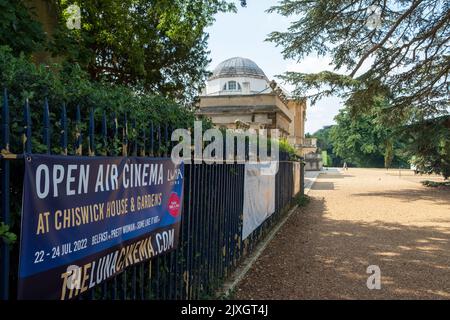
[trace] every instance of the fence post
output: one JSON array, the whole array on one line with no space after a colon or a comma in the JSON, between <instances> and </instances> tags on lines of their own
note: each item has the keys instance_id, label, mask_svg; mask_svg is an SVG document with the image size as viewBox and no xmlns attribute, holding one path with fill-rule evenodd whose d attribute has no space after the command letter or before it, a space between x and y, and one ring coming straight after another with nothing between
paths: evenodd
<instances>
[{"instance_id":1,"label":"fence post","mask_svg":"<svg viewBox=\"0 0 450 320\"><path fill-rule=\"evenodd\" d=\"M8 160L3 158L1 161L1 215L1 221L8 225L10 224L10 164ZM10 257L9 246L7 243L0 239L1 253L1 258L0 273L1 277L0 294L0 299L7 300L9 297L9 275ZM10 132L9 123L9 110L7 89L5 87L3 94L2 122L1 126L2 136L1 146L2 152L9 152L9 136Z\"/></svg>"}]
</instances>

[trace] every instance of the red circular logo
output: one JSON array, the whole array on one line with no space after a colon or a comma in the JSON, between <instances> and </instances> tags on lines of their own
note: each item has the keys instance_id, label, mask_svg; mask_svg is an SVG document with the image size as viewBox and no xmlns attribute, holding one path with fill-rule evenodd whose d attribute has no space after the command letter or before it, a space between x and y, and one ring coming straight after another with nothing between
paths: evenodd
<instances>
[{"instance_id":1,"label":"red circular logo","mask_svg":"<svg viewBox=\"0 0 450 320\"><path fill-rule=\"evenodd\" d=\"M168 210L171 216L176 217L179 215L180 211L180 200L177 194L176 193L172 193L169 199L168 204Z\"/></svg>"}]
</instances>

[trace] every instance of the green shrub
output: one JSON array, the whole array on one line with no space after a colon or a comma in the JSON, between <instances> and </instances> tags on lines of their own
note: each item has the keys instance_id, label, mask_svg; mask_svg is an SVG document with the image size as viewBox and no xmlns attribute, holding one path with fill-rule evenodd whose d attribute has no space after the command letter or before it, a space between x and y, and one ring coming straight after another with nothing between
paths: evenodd
<instances>
[{"instance_id":1,"label":"green shrub","mask_svg":"<svg viewBox=\"0 0 450 320\"><path fill-rule=\"evenodd\" d=\"M297 153L297 150L288 142L286 138L281 138L279 141L279 150L282 152L286 153L288 156L288 160L294 161L298 161L300 158Z\"/></svg>"},{"instance_id":2,"label":"green shrub","mask_svg":"<svg viewBox=\"0 0 450 320\"><path fill-rule=\"evenodd\" d=\"M300 207L304 207L309 204L309 203L311 199L308 195L301 194L297 196L295 200L297 205Z\"/></svg>"},{"instance_id":3,"label":"green shrub","mask_svg":"<svg viewBox=\"0 0 450 320\"><path fill-rule=\"evenodd\" d=\"M10 227L2 222L0 222L0 240L1 240L8 244L13 244L16 242L17 238L17 237L14 233L10 232Z\"/></svg>"},{"instance_id":4,"label":"green shrub","mask_svg":"<svg viewBox=\"0 0 450 320\"><path fill-rule=\"evenodd\" d=\"M128 137L130 142L141 134L144 127L148 138L151 121L156 131L159 124L164 128L166 124L174 128L193 128L195 115L193 110L160 96L144 94L138 90L134 91L126 87L90 81L86 73L81 70L78 65L58 65L46 66L33 64L25 55L15 56L9 47L0 46L0 87L2 91L0 98L0 105L3 104L3 88L7 88L10 111L10 152L23 153L23 110L26 99L29 100L32 128L32 153L43 153L47 151L43 141L43 115L44 99L48 99L50 114L50 124L51 154L60 154L62 150L60 143L62 129L60 121L62 104L66 104L68 129L68 154L75 154L76 131L75 126L77 106L80 106L83 154L87 156L89 112L93 108L95 123L95 147L98 154L120 155L122 148L122 134L124 127L124 116L127 115L128 123ZM11 177L10 181L11 191L11 226L1 226L0 240L14 242L14 233L19 235L22 190L23 168L23 161L11 161ZM106 146L102 138L102 117L106 114L109 142ZM114 116L118 119L118 139L112 139ZM128 143L128 153L132 152L134 144ZM159 146L155 138L155 148ZM165 151L164 146L158 151ZM207 122L203 127L209 127Z\"/></svg>"},{"instance_id":5,"label":"green shrub","mask_svg":"<svg viewBox=\"0 0 450 320\"><path fill-rule=\"evenodd\" d=\"M194 111L190 108L182 106L161 96L143 94L139 89L135 90L122 86L90 81L87 74L76 65L67 65L37 66L22 55L18 57L13 56L11 49L5 46L0 46L0 86L8 88L8 99L11 112L11 148L13 152L21 152L22 145L21 140L24 102L28 98L30 106L32 119L33 144L33 152L42 152L46 149L42 144L42 126L44 99L48 98L51 122L54 126L52 132L52 152L57 154L61 151L59 146L60 132L59 122L62 104L66 105L69 130L69 153L74 153L73 147L75 142L75 121L76 109L79 104L81 110L83 137L86 151L87 138L87 126L90 109L94 109L96 140L97 147L101 148L101 139L100 135L102 118L105 112L107 119L108 131L112 128L114 115L118 118L119 130L119 137L122 132L123 118L127 114L130 140L144 129L148 129L152 121L155 127L168 125L175 128L191 128L195 119ZM135 130L130 129L135 121Z\"/></svg>"}]
</instances>

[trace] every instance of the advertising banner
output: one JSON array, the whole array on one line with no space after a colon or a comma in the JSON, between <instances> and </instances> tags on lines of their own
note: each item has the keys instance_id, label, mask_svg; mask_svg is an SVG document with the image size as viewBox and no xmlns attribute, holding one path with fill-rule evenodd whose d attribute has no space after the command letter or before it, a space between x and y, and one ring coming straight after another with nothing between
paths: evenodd
<instances>
[{"instance_id":1,"label":"advertising banner","mask_svg":"<svg viewBox=\"0 0 450 320\"><path fill-rule=\"evenodd\" d=\"M277 162L273 162L269 163L261 163L253 164L249 163L245 164L244 197L243 220L243 224L242 239L245 239L249 235L271 215L275 212L275 178L278 167Z\"/></svg>"},{"instance_id":2,"label":"advertising banner","mask_svg":"<svg viewBox=\"0 0 450 320\"><path fill-rule=\"evenodd\" d=\"M86 157L39 155L28 155L25 160L25 166L19 272L19 299L72 299L108 279L120 273L130 266L175 249L178 243L183 197L183 187L184 165L174 165L170 158L120 157Z\"/></svg>"}]
</instances>

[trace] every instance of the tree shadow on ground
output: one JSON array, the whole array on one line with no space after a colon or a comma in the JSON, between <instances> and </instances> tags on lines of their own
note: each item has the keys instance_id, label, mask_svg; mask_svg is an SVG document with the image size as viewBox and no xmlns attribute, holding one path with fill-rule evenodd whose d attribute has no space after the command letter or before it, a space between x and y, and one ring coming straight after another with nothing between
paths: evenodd
<instances>
[{"instance_id":1,"label":"tree shadow on ground","mask_svg":"<svg viewBox=\"0 0 450 320\"><path fill-rule=\"evenodd\" d=\"M314 190L334 190L334 183L332 182L330 182L316 181L313 185L311 189Z\"/></svg>"},{"instance_id":2,"label":"tree shadow on ground","mask_svg":"<svg viewBox=\"0 0 450 320\"><path fill-rule=\"evenodd\" d=\"M406 202L412 202L422 200L430 201L435 204L446 205L450 205L450 194L449 190L437 189L432 189L424 188L419 190L417 189L387 190L386 191L380 192L358 193L352 196L359 197L381 197L394 198L399 199Z\"/></svg>"},{"instance_id":3,"label":"tree shadow on ground","mask_svg":"<svg viewBox=\"0 0 450 320\"><path fill-rule=\"evenodd\" d=\"M312 198L311 202L305 209L294 214L280 230L244 279L239 286L237 293L237 298L268 299L450 299L450 230L430 227L416 227L383 222L365 223L356 221L338 220L326 218L327 208L322 198ZM369 290L366 284L367 278L371 275L366 272L368 265L378 265L381 271L381 290Z\"/></svg>"},{"instance_id":4,"label":"tree shadow on ground","mask_svg":"<svg viewBox=\"0 0 450 320\"><path fill-rule=\"evenodd\" d=\"M353 177L355 176L348 174L335 174L327 173L323 173L321 177L329 179L341 179Z\"/></svg>"}]
</instances>

